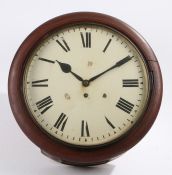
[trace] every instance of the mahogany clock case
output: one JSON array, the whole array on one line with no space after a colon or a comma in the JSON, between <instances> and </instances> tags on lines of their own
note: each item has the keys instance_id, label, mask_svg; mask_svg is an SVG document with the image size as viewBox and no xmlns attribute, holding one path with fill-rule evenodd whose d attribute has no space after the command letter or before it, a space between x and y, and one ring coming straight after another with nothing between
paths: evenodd
<instances>
[{"instance_id":1,"label":"mahogany clock case","mask_svg":"<svg viewBox=\"0 0 172 175\"><path fill-rule=\"evenodd\" d=\"M132 147L141 140L151 127L155 120L160 107L162 96L162 78L159 65L155 55L146 41L132 28L125 23L113 17L99 13L87 12L77 12L60 16L50 20L39 27L28 36L21 45L16 54L13 60L9 74L8 87L9 99L12 111L15 118L21 128L28 138L33 142L41 149L43 153L60 162L73 165L83 165L81 166L90 165L101 164L109 161L130 149ZM125 136L120 138L118 141L97 147L91 147L88 149L80 147L74 147L69 144L65 144L52 138L43 131L34 121L25 103L23 92L23 77L26 63L30 55L38 44L41 41L53 32L69 26L84 23L92 23L100 25L103 25L118 31L125 36L136 45L140 52L143 56L147 65L151 82L151 89L149 101L146 110L141 118L129 132Z\"/></svg>"}]
</instances>

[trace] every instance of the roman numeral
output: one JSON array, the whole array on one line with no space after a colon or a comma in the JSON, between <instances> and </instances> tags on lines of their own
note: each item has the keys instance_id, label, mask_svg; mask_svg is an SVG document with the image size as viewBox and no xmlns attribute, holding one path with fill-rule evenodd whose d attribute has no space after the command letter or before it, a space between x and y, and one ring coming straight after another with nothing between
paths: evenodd
<instances>
[{"instance_id":1,"label":"roman numeral","mask_svg":"<svg viewBox=\"0 0 172 175\"><path fill-rule=\"evenodd\" d=\"M32 87L48 87L48 84L44 83L49 81L47 80L49 79L44 79L42 80L32 81Z\"/></svg>"},{"instance_id":2,"label":"roman numeral","mask_svg":"<svg viewBox=\"0 0 172 175\"><path fill-rule=\"evenodd\" d=\"M82 120L81 125L81 137L89 137L90 135L89 131L88 124L86 121Z\"/></svg>"},{"instance_id":3,"label":"roman numeral","mask_svg":"<svg viewBox=\"0 0 172 175\"><path fill-rule=\"evenodd\" d=\"M123 82L123 87L139 87L139 83L138 79L124 79Z\"/></svg>"},{"instance_id":4,"label":"roman numeral","mask_svg":"<svg viewBox=\"0 0 172 175\"><path fill-rule=\"evenodd\" d=\"M106 45L104 49L103 50L104 54L110 44L112 40L113 39L109 39L109 40Z\"/></svg>"},{"instance_id":5,"label":"roman numeral","mask_svg":"<svg viewBox=\"0 0 172 175\"><path fill-rule=\"evenodd\" d=\"M36 105L39 111L40 110L41 110L41 114L45 113L47 110L53 106L53 102L50 96L46 97L43 99L37 102Z\"/></svg>"},{"instance_id":6,"label":"roman numeral","mask_svg":"<svg viewBox=\"0 0 172 175\"><path fill-rule=\"evenodd\" d=\"M82 32L79 34L81 35L82 43L84 48L91 48L91 33L90 32L86 32L85 34L85 38Z\"/></svg>"},{"instance_id":7,"label":"roman numeral","mask_svg":"<svg viewBox=\"0 0 172 175\"><path fill-rule=\"evenodd\" d=\"M58 119L54 125L55 128L59 129L63 132L64 129L67 121L68 120L68 116L67 118L66 115L63 113L62 112Z\"/></svg>"},{"instance_id":8,"label":"roman numeral","mask_svg":"<svg viewBox=\"0 0 172 175\"><path fill-rule=\"evenodd\" d=\"M70 51L70 49L67 43L64 39L63 37L62 39L62 43L58 40L55 41L60 45L62 49L66 52Z\"/></svg>"},{"instance_id":9,"label":"roman numeral","mask_svg":"<svg viewBox=\"0 0 172 175\"><path fill-rule=\"evenodd\" d=\"M127 113L128 113L129 115L132 110L134 106L133 104L122 98L120 98L116 105L116 107L117 107Z\"/></svg>"},{"instance_id":10,"label":"roman numeral","mask_svg":"<svg viewBox=\"0 0 172 175\"><path fill-rule=\"evenodd\" d=\"M106 121L109 125L110 126L114 129L115 127L110 121L107 117L105 117Z\"/></svg>"},{"instance_id":11,"label":"roman numeral","mask_svg":"<svg viewBox=\"0 0 172 175\"><path fill-rule=\"evenodd\" d=\"M54 63L56 62L54 61L43 58L37 58L40 60L46 62L55 64Z\"/></svg>"}]
</instances>

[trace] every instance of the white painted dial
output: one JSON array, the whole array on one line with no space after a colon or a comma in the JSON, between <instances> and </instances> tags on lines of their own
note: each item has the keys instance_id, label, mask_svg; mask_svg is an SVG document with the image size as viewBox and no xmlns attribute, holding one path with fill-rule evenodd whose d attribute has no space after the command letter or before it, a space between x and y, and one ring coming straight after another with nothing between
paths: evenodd
<instances>
[{"instance_id":1,"label":"white painted dial","mask_svg":"<svg viewBox=\"0 0 172 175\"><path fill-rule=\"evenodd\" d=\"M89 146L104 144L114 141L128 132L142 115L147 104L149 93L149 81L147 67L141 55L135 46L128 39L118 32L109 28L103 26L92 24L85 24L81 25L71 26L53 33L41 42L37 46L27 62L23 82L23 90L26 103L31 114L38 125L47 133L57 139L74 145Z\"/></svg>"}]
</instances>

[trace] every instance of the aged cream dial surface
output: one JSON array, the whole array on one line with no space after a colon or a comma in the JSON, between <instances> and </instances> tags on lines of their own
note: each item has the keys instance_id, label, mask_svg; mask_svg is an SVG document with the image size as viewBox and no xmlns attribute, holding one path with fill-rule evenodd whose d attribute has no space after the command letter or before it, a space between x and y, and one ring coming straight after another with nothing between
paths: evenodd
<instances>
[{"instance_id":1,"label":"aged cream dial surface","mask_svg":"<svg viewBox=\"0 0 172 175\"><path fill-rule=\"evenodd\" d=\"M127 133L141 117L147 105L149 94L149 79L146 65L141 55L136 47L128 39L118 32L104 26L93 24L81 24L83 25L70 26L52 33L48 37L41 41L30 56L26 64L23 82L23 88L24 96L27 106L35 121L47 134L52 136L56 139L74 145L89 146L105 144L116 140Z\"/></svg>"}]
</instances>

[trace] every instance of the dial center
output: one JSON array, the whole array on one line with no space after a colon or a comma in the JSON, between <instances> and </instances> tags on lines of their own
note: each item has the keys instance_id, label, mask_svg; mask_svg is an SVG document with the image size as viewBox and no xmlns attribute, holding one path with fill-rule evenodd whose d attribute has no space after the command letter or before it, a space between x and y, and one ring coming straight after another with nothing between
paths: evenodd
<instances>
[{"instance_id":1,"label":"dial center","mask_svg":"<svg viewBox=\"0 0 172 175\"><path fill-rule=\"evenodd\" d=\"M88 80L84 80L82 83L82 84L84 87L88 87L89 85L89 81Z\"/></svg>"}]
</instances>

